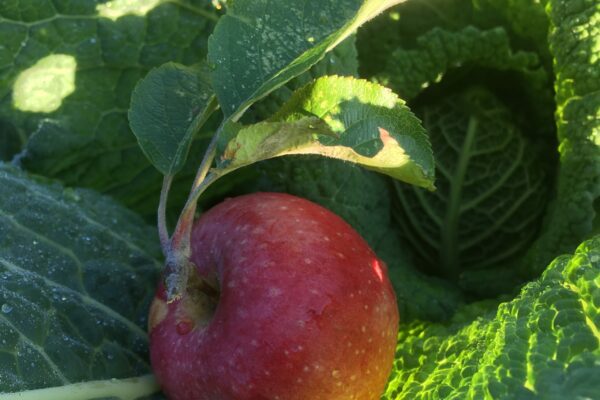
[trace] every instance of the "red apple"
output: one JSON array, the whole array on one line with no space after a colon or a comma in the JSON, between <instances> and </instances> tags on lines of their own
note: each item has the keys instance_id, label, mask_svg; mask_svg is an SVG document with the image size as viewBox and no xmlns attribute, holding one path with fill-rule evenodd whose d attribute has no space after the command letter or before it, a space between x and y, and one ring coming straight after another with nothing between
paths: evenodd
<instances>
[{"instance_id":1,"label":"red apple","mask_svg":"<svg viewBox=\"0 0 600 400\"><path fill-rule=\"evenodd\" d=\"M388 278L385 264L378 258L363 239L342 219L324 208L306 200L286 194L258 193L226 200L203 215L195 224L192 236L192 259L199 275L219 289L212 291L192 280L183 299L167 304L164 288L159 286L151 309L149 326L152 368L166 395L172 400L359 400L380 399L393 363L398 325L396 298Z\"/></svg>"}]
</instances>

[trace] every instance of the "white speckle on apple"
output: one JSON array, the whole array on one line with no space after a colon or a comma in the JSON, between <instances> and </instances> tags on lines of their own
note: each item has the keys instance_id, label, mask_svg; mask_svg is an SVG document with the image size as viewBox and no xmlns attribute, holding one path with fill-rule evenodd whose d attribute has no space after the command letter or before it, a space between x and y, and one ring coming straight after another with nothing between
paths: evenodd
<instances>
[{"instance_id":1,"label":"white speckle on apple","mask_svg":"<svg viewBox=\"0 0 600 400\"><path fill-rule=\"evenodd\" d=\"M366 326L362 325L364 326L361 326L361 332L365 333L366 331Z\"/></svg>"},{"instance_id":2,"label":"white speckle on apple","mask_svg":"<svg viewBox=\"0 0 600 400\"><path fill-rule=\"evenodd\" d=\"M300 223L302 221L298 218L294 218L294 220L296 223Z\"/></svg>"},{"instance_id":3,"label":"white speckle on apple","mask_svg":"<svg viewBox=\"0 0 600 400\"><path fill-rule=\"evenodd\" d=\"M310 288L310 293L314 295L318 295L319 293L319 291L313 288L311 290Z\"/></svg>"},{"instance_id":4,"label":"white speckle on apple","mask_svg":"<svg viewBox=\"0 0 600 400\"><path fill-rule=\"evenodd\" d=\"M296 382L298 383L302 383L303 382L302 378L297 378Z\"/></svg>"},{"instance_id":5,"label":"white speckle on apple","mask_svg":"<svg viewBox=\"0 0 600 400\"><path fill-rule=\"evenodd\" d=\"M339 370L332 370L332 373L331 374L333 378L337 379L339 378L341 374Z\"/></svg>"},{"instance_id":6,"label":"white speckle on apple","mask_svg":"<svg viewBox=\"0 0 600 400\"><path fill-rule=\"evenodd\" d=\"M309 258L304 258L304 263L309 265L312 264L312 260Z\"/></svg>"},{"instance_id":7,"label":"white speckle on apple","mask_svg":"<svg viewBox=\"0 0 600 400\"><path fill-rule=\"evenodd\" d=\"M351 375L350 378L351 381L355 381L357 378L357 376L355 375Z\"/></svg>"},{"instance_id":8,"label":"white speckle on apple","mask_svg":"<svg viewBox=\"0 0 600 400\"><path fill-rule=\"evenodd\" d=\"M306 364L303 368L304 373L305 372L309 372L310 371L310 367L307 365Z\"/></svg>"},{"instance_id":9,"label":"white speckle on apple","mask_svg":"<svg viewBox=\"0 0 600 400\"><path fill-rule=\"evenodd\" d=\"M364 305L364 309L367 310L369 309L369 306L368 305Z\"/></svg>"},{"instance_id":10,"label":"white speckle on apple","mask_svg":"<svg viewBox=\"0 0 600 400\"><path fill-rule=\"evenodd\" d=\"M279 209L281 210L285 210L283 211L288 210L288 207L286 206L280 206Z\"/></svg>"},{"instance_id":11,"label":"white speckle on apple","mask_svg":"<svg viewBox=\"0 0 600 400\"><path fill-rule=\"evenodd\" d=\"M352 343L351 342L347 342L347 347L352 347Z\"/></svg>"},{"instance_id":12,"label":"white speckle on apple","mask_svg":"<svg viewBox=\"0 0 600 400\"><path fill-rule=\"evenodd\" d=\"M323 236L323 240L327 242L331 241L329 240L331 239L327 236Z\"/></svg>"},{"instance_id":13,"label":"white speckle on apple","mask_svg":"<svg viewBox=\"0 0 600 400\"><path fill-rule=\"evenodd\" d=\"M251 345L255 347L259 346L258 345L258 341L253 339L251 342Z\"/></svg>"},{"instance_id":14,"label":"white speckle on apple","mask_svg":"<svg viewBox=\"0 0 600 400\"><path fill-rule=\"evenodd\" d=\"M228 288L235 288L237 284L238 283L234 280L232 280L228 282L227 285Z\"/></svg>"},{"instance_id":15,"label":"white speckle on apple","mask_svg":"<svg viewBox=\"0 0 600 400\"><path fill-rule=\"evenodd\" d=\"M346 258L344 254L339 252L338 251L337 255L340 259L344 259Z\"/></svg>"},{"instance_id":16,"label":"white speckle on apple","mask_svg":"<svg viewBox=\"0 0 600 400\"><path fill-rule=\"evenodd\" d=\"M280 288L274 287L270 287L268 293L269 297L276 297L280 295L281 295L282 291Z\"/></svg>"},{"instance_id":17,"label":"white speckle on apple","mask_svg":"<svg viewBox=\"0 0 600 400\"><path fill-rule=\"evenodd\" d=\"M243 239L240 243L241 245L245 245L248 241L247 239Z\"/></svg>"}]
</instances>

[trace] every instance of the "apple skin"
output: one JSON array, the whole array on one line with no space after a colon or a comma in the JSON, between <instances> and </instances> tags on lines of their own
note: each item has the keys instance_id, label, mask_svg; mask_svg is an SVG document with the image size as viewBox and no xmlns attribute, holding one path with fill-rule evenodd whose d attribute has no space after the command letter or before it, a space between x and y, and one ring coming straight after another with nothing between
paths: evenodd
<instances>
[{"instance_id":1,"label":"apple skin","mask_svg":"<svg viewBox=\"0 0 600 400\"><path fill-rule=\"evenodd\" d=\"M278 193L257 193L227 200L208 211L194 225L192 236L192 259L200 276L219 282L220 297L215 307L193 305L193 295L167 304L164 288L160 284L151 308L149 325L151 362L156 376L166 395L173 400L361 400L380 399L393 363L399 320L396 298L387 274L387 268L366 243L346 222L328 210L305 199Z\"/></svg>"}]
</instances>

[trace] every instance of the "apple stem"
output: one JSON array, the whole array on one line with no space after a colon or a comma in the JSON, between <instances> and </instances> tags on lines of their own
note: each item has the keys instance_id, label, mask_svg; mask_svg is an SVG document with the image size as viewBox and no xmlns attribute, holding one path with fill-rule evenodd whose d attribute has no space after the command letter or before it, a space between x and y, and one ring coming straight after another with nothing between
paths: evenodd
<instances>
[{"instance_id":1,"label":"apple stem","mask_svg":"<svg viewBox=\"0 0 600 400\"><path fill-rule=\"evenodd\" d=\"M168 193L170 189L173 179L173 175L166 175L163 179L158 209L158 230L161 247L165 256L170 248L170 241L167 224L166 217L166 208L168 197Z\"/></svg>"},{"instance_id":2,"label":"apple stem","mask_svg":"<svg viewBox=\"0 0 600 400\"><path fill-rule=\"evenodd\" d=\"M221 174L209 172L216 155L217 143L226 121L224 121L213 136L200 165L193 183L190 193L182 210L172 237L167 240L167 247L162 248L166 258L165 279L168 301L172 301L176 299L181 298L186 289L189 276L194 267L190 261L191 251L191 234L198 198L206 189L209 186L221 176Z\"/></svg>"}]
</instances>

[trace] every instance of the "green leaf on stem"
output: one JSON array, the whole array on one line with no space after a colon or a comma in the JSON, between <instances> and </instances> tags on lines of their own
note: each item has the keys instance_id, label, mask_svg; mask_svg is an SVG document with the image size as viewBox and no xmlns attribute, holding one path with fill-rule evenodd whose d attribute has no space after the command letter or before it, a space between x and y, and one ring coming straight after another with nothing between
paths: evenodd
<instances>
[{"instance_id":1,"label":"green leaf on stem","mask_svg":"<svg viewBox=\"0 0 600 400\"><path fill-rule=\"evenodd\" d=\"M109 199L89 190L71 189L27 175L17 169L0 164L0 394L0 398L67 399L75 392L82 398L119 398L135 389L139 396L157 391L159 387L149 375L151 371L148 355L148 338L146 332L147 311L161 267L156 231L142 221L140 217Z\"/></svg>"},{"instance_id":2,"label":"green leaf on stem","mask_svg":"<svg viewBox=\"0 0 600 400\"><path fill-rule=\"evenodd\" d=\"M225 132L218 157L218 172L224 173L258 161L290 154L315 154L351 162L409 183L429 189L434 189L434 161L429 141L419 121L397 96L388 89L368 81L347 77L323 77L295 92L291 98L271 120L246 127L230 124Z\"/></svg>"},{"instance_id":3,"label":"green leaf on stem","mask_svg":"<svg viewBox=\"0 0 600 400\"><path fill-rule=\"evenodd\" d=\"M128 116L130 125L144 153L156 168L165 175L173 175L184 166L193 137L216 108L213 92L209 82L209 73L205 64L191 67L169 62L151 71L137 85L133 92Z\"/></svg>"},{"instance_id":4,"label":"green leaf on stem","mask_svg":"<svg viewBox=\"0 0 600 400\"><path fill-rule=\"evenodd\" d=\"M214 68L212 77L215 92L226 117L236 121L250 105L308 69L322 58L326 53L351 34L361 25L387 8L403 0L310 0L302 2L294 2L278 0L237 0L229 6L227 14L220 19L209 41L208 61Z\"/></svg>"}]
</instances>

